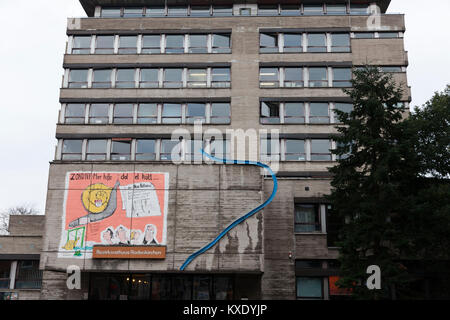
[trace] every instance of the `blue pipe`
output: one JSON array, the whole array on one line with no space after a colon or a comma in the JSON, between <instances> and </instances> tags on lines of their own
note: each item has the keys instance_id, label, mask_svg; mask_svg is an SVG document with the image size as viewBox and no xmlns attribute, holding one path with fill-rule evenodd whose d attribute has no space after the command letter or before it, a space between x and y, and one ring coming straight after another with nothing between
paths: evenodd
<instances>
[{"instance_id":1,"label":"blue pipe","mask_svg":"<svg viewBox=\"0 0 450 320\"><path fill-rule=\"evenodd\" d=\"M261 167L269 171L270 174L274 183L273 191L271 195L265 202L238 219L233 222L225 229L211 242L204 247L194 253L188 257L179 270L183 271L194 259L208 250L212 247L231 230L236 226L247 219L251 217L258 212L271 203L275 196L278 188L278 184L275 173L271 169L270 167L265 164L258 162L238 160L234 160L222 159L212 156L201 149L201 153L210 159L217 162L221 162L225 164L238 164L253 165Z\"/></svg>"}]
</instances>

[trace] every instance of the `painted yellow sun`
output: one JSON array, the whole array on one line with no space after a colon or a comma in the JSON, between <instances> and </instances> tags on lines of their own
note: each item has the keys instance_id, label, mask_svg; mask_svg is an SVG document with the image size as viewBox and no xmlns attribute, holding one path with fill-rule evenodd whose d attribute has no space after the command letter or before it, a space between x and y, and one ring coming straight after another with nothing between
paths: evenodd
<instances>
[{"instance_id":1,"label":"painted yellow sun","mask_svg":"<svg viewBox=\"0 0 450 320\"><path fill-rule=\"evenodd\" d=\"M112 188L108 187L103 184L95 184L89 186L83 191L82 196L82 200L83 204L87 211L95 214L103 212L107 207L111 196Z\"/></svg>"}]
</instances>

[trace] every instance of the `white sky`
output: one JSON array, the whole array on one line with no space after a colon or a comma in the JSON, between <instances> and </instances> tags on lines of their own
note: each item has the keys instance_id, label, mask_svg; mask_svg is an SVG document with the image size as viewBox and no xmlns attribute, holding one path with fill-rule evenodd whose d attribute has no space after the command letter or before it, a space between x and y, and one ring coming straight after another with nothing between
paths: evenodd
<instances>
[{"instance_id":1,"label":"white sky","mask_svg":"<svg viewBox=\"0 0 450 320\"><path fill-rule=\"evenodd\" d=\"M78 0L0 0L0 28L1 32L0 59L0 86L1 90L0 115L0 176L3 180L0 184L0 209L25 204L33 205L43 213L45 208L49 163L53 158L56 143L55 134L58 112L60 108L59 99L59 89L61 85L63 56L67 39L66 26L66 17L81 17L85 15ZM406 13L406 26L405 45L409 55L408 82L412 89L412 105L421 105L431 97L435 91L443 90L450 81L450 43L448 33L450 26L448 14L450 10L450 0L392 0L389 12Z\"/></svg>"}]
</instances>

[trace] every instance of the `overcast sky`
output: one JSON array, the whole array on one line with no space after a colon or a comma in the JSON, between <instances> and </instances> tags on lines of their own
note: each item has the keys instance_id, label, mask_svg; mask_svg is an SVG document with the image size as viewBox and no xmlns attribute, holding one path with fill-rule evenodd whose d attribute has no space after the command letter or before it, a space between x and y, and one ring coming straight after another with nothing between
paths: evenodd
<instances>
[{"instance_id":1,"label":"overcast sky","mask_svg":"<svg viewBox=\"0 0 450 320\"><path fill-rule=\"evenodd\" d=\"M3 179L0 185L0 209L25 204L33 205L43 214L45 207L49 163L54 157L56 141L55 134L58 112L60 108L59 99L59 90L63 73L62 64L66 40L66 17L80 17L85 15L77 0L0 0L0 27L2 38L0 49L0 86L1 90L0 115L0 175ZM389 12L406 14L406 26L405 45L409 55L408 81L412 89L412 105L421 105L432 96L435 91L444 89L450 81L450 43L448 33L450 26L449 18L450 0L392 0Z\"/></svg>"}]
</instances>

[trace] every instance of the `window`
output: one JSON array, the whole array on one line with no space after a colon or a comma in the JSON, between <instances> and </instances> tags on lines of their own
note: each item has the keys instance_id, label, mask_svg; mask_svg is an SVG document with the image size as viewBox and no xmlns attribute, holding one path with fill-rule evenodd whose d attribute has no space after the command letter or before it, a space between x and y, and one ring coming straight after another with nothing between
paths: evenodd
<instances>
[{"instance_id":1,"label":"window","mask_svg":"<svg viewBox=\"0 0 450 320\"><path fill-rule=\"evenodd\" d=\"M297 298L304 299L323 299L323 279L319 277L296 277L297 287Z\"/></svg>"},{"instance_id":2,"label":"window","mask_svg":"<svg viewBox=\"0 0 450 320\"><path fill-rule=\"evenodd\" d=\"M135 69L117 69L115 87L118 88L135 88Z\"/></svg>"},{"instance_id":3,"label":"window","mask_svg":"<svg viewBox=\"0 0 450 320\"><path fill-rule=\"evenodd\" d=\"M372 32L356 32L358 33L354 33L355 38L362 39L373 39L374 37L374 33Z\"/></svg>"},{"instance_id":4,"label":"window","mask_svg":"<svg viewBox=\"0 0 450 320\"><path fill-rule=\"evenodd\" d=\"M72 54L90 54L91 42L91 36L75 36L74 35L73 40Z\"/></svg>"},{"instance_id":5,"label":"window","mask_svg":"<svg viewBox=\"0 0 450 320\"><path fill-rule=\"evenodd\" d=\"M251 8L240 8L239 11L239 15L242 16L251 16Z\"/></svg>"},{"instance_id":6,"label":"window","mask_svg":"<svg viewBox=\"0 0 450 320\"><path fill-rule=\"evenodd\" d=\"M399 72L403 72L402 67L392 66L382 66L384 67L380 67L382 73L383 72L389 73Z\"/></svg>"},{"instance_id":7,"label":"window","mask_svg":"<svg viewBox=\"0 0 450 320\"><path fill-rule=\"evenodd\" d=\"M316 232L321 230L320 217L320 204L295 204L295 233L312 232Z\"/></svg>"},{"instance_id":8,"label":"window","mask_svg":"<svg viewBox=\"0 0 450 320\"><path fill-rule=\"evenodd\" d=\"M231 117L230 104L228 103L212 103L211 106L211 110L210 123L215 124L227 124L231 122Z\"/></svg>"},{"instance_id":9,"label":"window","mask_svg":"<svg viewBox=\"0 0 450 320\"><path fill-rule=\"evenodd\" d=\"M323 67L310 67L309 70L309 87L328 87L327 70L327 68Z\"/></svg>"},{"instance_id":10,"label":"window","mask_svg":"<svg viewBox=\"0 0 450 320\"><path fill-rule=\"evenodd\" d=\"M347 6L344 4L337 4L335 5L329 4L326 5L328 15L346 15L347 13Z\"/></svg>"},{"instance_id":11,"label":"window","mask_svg":"<svg viewBox=\"0 0 450 320\"><path fill-rule=\"evenodd\" d=\"M165 52L170 54L171 53L184 53L184 35L166 35L166 39Z\"/></svg>"},{"instance_id":12,"label":"window","mask_svg":"<svg viewBox=\"0 0 450 320\"><path fill-rule=\"evenodd\" d=\"M230 35L228 34L213 34L212 37L212 53L231 53L231 42Z\"/></svg>"},{"instance_id":13,"label":"window","mask_svg":"<svg viewBox=\"0 0 450 320\"><path fill-rule=\"evenodd\" d=\"M144 54L157 54L161 53L161 35L144 35L142 38L142 48L141 53Z\"/></svg>"},{"instance_id":14,"label":"window","mask_svg":"<svg viewBox=\"0 0 450 320\"><path fill-rule=\"evenodd\" d=\"M109 121L109 104L93 104L90 106L89 113L89 123L92 124L107 124Z\"/></svg>"},{"instance_id":15,"label":"window","mask_svg":"<svg viewBox=\"0 0 450 320\"><path fill-rule=\"evenodd\" d=\"M331 142L330 140L320 139L312 139L311 142L311 161L331 161L332 159L331 150L330 152L331 146Z\"/></svg>"},{"instance_id":16,"label":"window","mask_svg":"<svg viewBox=\"0 0 450 320\"><path fill-rule=\"evenodd\" d=\"M121 8L102 8L101 15L102 17L107 18L114 18L121 17Z\"/></svg>"},{"instance_id":17,"label":"window","mask_svg":"<svg viewBox=\"0 0 450 320\"><path fill-rule=\"evenodd\" d=\"M327 52L327 47L326 34L324 33L309 33L307 36L308 42L307 52Z\"/></svg>"},{"instance_id":18,"label":"window","mask_svg":"<svg viewBox=\"0 0 450 320\"><path fill-rule=\"evenodd\" d=\"M182 77L183 69L167 68L168 69L164 69L164 78L163 87L166 88L181 88L183 85Z\"/></svg>"},{"instance_id":19,"label":"window","mask_svg":"<svg viewBox=\"0 0 450 320\"><path fill-rule=\"evenodd\" d=\"M126 161L131 159L131 139L123 140L116 139L118 140L113 139L112 141L111 148L111 160L116 161Z\"/></svg>"},{"instance_id":20,"label":"window","mask_svg":"<svg viewBox=\"0 0 450 320\"><path fill-rule=\"evenodd\" d=\"M351 68L333 68L333 87L350 87L352 86L351 81L352 77L352 73Z\"/></svg>"},{"instance_id":21,"label":"window","mask_svg":"<svg viewBox=\"0 0 450 320\"><path fill-rule=\"evenodd\" d=\"M148 160L146 161L156 160L156 140L138 139L136 141L136 152L135 157L137 161L143 161Z\"/></svg>"},{"instance_id":22,"label":"window","mask_svg":"<svg viewBox=\"0 0 450 320\"><path fill-rule=\"evenodd\" d=\"M274 123L280 123L280 103L278 102L261 102L261 123L265 124Z\"/></svg>"},{"instance_id":23,"label":"window","mask_svg":"<svg viewBox=\"0 0 450 320\"><path fill-rule=\"evenodd\" d=\"M82 158L82 145L83 141L81 140L64 140L63 142L62 155L61 159L64 160L81 160Z\"/></svg>"},{"instance_id":24,"label":"window","mask_svg":"<svg viewBox=\"0 0 450 320\"><path fill-rule=\"evenodd\" d=\"M305 142L304 140L300 140L286 139L285 142L285 160L288 161L306 161Z\"/></svg>"},{"instance_id":25,"label":"window","mask_svg":"<svg viewBox=\"0 0 450 320\"><path fill-rule=\"evenodd\" d=\"M87 88L88 86L87 78L88 76L88 70L86 69L71 69L69 73L69 78L68 87L71 88Z\"/></svg>"},{"instance_id":26,"label":"window","mask_svg":"<svg viewBox=\"0 0 450 320\"><path fill-rule=\"evenodd\" d=\"M10 285L10 275L11 261L5 261L0 261L0 289L9 289Z\"/></svg>"},{"instance_id":27,"label":"window","mask_svg":"<svg viewBox=\"0 0 450 320\"><path fill-rule=\"evenodd\" d=\"M181 158L181 141L177 141L165 139L161 139L161 145L160 160L180 160ZM171 153L173 152L174 154Z\"/></svg>"},{"instance_id":28,"label":"window","mask_svg":"<svg viewBox=\"0 0 450 320\"><path fill-rule=\"evenodd\" d=\"M335 103L334 110L338 110L345 113L350 114L353 110L353 104L349 103ZM339 116L335 111L334 116L335 123L340 123Z\"/></svg>"},{"instance_id":29,"label":"window","mask_svg":"<svg viewBox=\"0 0 450 320\"><path fill-rule=\"evenodd\" d=\"M188 103L186 107L186 122L189 124L193 124L197 121L201 121L202 123L206 122L206 104L204 103Z\"/></svg>"},{"instance_id":30,"label":"window","mask_svg":"<svg viewBox=\"0 0 450 320\"><path fill-rule=\"evenodd\" d=\"M185 6L169 6L168 9L168 16L173 16L178 17L187 16L187 7Z\"/></svg>"},{"instance_id":31,"label":"window","mask_svg":"<svg viewBox=\"0 0 450 320\"><path fill-rule=\"evenodd\" d=\"M397 38L399 37L399 33L397 32L379 32L379 38Z\"/></svg>"},{"instance_id":32,"label":"window","mask_svg":"<svg viewBox=\"0 0 450 320\"><path fill-rule=\"evenodd\" d=\"M273 16L278 15L278 5L259 5L258 8L258 15L263 16Z\"/></svg>"},{"instance_id":33,"label":"window","mask_svg":"<svg viewBox=\"0 0 450 320\"><path fill-rule=\"evenodd\" d=\"M113 54L114 52L114 36L103 36L97 35L96 40L96 46L95 53L98 54Z\"/></svg>"},{"instance_id":34,"label":"window","mask_svg":"<svg viewBox=\"0 0 450 320\"><path fill-rule=\"evenodd\" d=\"M182 108L181 104L169 103L165 103L167 104L163 104L162 115L162 123L169 124L180 124L182 119Z\"/></svg>"},{"instance_id":35,"label":"window","mask_svg":"<svg viewBox=\"0 0 450 320\"><path fill-rule=\"evenodd\" d=\"M342 228L344 224L344 222L342 218L338 216L336 212L333 209L331 205L326 205L326 218L327 224L326 222L327 232L327 246L330 247L336 247L339 240L339 233Z\"/></svg>"},{"instance_id":36,"label":"window","mask_svg":"<svg viewBox=\"0 0 450 320\"><path fill-rule=\"evenodd\" d=\"M270 139L261 139L261 158L265 161L279 161L280 159L280 140Z\"/></svg>"},{"instance_id":37,"label":"window","mask_svg":"<svg viewBox=\"0 0 450 320\"><path fill-rule=\"evenodd\" d=\"M102 161L106 160L107 146L107 140L88 140L87 150L86 155L86 160L90 161L104 160Z\"/></svg>"},{"instance_id":38,"label":"window","mask_svg":"<svg viewBox=\"0 0 450 320\"><path fill-rule=\"evenodd\" d=\"M85 105L83 104L67 104L65 108L65 119L64 123L69 124L83 124L85 121Z\"/></svg>"},{"instance_id":39,"label":"window","mask_svg":"<svg viewBox=\"0 0 450 320\"><path fill-rule=\"evenodd\" d=\"M143 8L138 8L126 7L124 8L123 17L131 17L129 18L138 17L142 17L143 15Z\"/></svg>"},{"instance_id":40,"label":"window","mask_svg":"<svg viewBox=\"0 0 450 320\"><path fill-rule=\"evenodd\" d=\"M119 41L119 48L118 50L119 54L136 54L137 52L137 36L120 36Z\"/></svg>"},{"instance_id":41,"label":"window","mask_svg":"<svg viewBox=\"0 0 450 320\"><path fill-rule=\"evenodd\" d=\"M284 122L287 123L305 123L305 108L304 103L300 102L287 102L285 103L284 114L285 112L284 118Z\"/></svg>"},{"instance_id":42,"label":"window","mask_svg":"<svg viewBox=\"0 0 450 320\"><path fill-rule=\"evenodd\" d=\"M158 17L165 16L165 7L163 6L148 6L150 7L146 7L146 12L145 16L148 17Z\"/></svg>"},{"instance_id":43,"label":"window","mask_svg":"<svg viewBox=\"0 0 450 320\"><path fill-rule=\"evenodd\" d=\"M93 73L92 87L95 88L111 88L111 80L112 70L110 69L106 69L104 70L94 70Z\"/></svg>"},{"instance_id":44,"label":"window","mask_svg":"<svg viewBox=\"0 0 450 320\"><path fill-rule=\"evenodd\" d=\"M349 34L344 33L342 34L338 34L335 33L331 34L331 43L332 41L331 48L331 52L350 52L350 38Z\"/></svg>"},{"instance_id":45,"label":"window","mask_svg":"<svg viewBox=\"0 0 450 320\"><path fill-rule=\"evenodd\" d=\"M200 150L202 149L204 150L205 149L205 145L203 141L201 140L187 140L186 146L187 148L186 156L186 160L191 161L198 161L203 159L203 156Z\"/></svg>"},{"instance_id":46,"label":"window","mask_svg":"<svg viewBox=\"0 0 450 320\"><path fill-rule=\"evenodd\" d=\"M158 110L157 105L158 104L152 103L148 104L139 104L138 106L137 119L137 123L140 124L153 124L157 123L158 114Z\"/></svg>"},{"instance_id":47,"label":"window","mask_svg":"<svg viewBox=\"0 0 450 320\"><path fill-rule=\"evenodd\" d=\"M304 15L322 15L324 14L324 10L323 5L304 5Z\"/></svg>"},{"instance_id":48,"label":"window","mask_svg":"<svg viewBox=\"0 0 450 320\"><path fill-rule=\"evenodd\" d=\"M274 33L275 34L265 34L261 33L260 36L260 52L263 53L274 53L279 52L278 45L278 34Z\"/></svg>"},{"instance_id":49,"label":"window","mask_svg":"<svg viewBox=\"0 0 450 320\"><path fill-rule=\"evenodd\" d=\"M199 17L211 16L210 15L210 7L208 6L191 6L191 9L190 16Z\"/></svg>"},{"instance_id":50,"label":"window","mask_svg":"<svg viewBox=\"0 0 450 320\"><path fill-rule=\"evenodd\" d=\"M225 158L229 155L230 149L230 144L228 140L224 140L219 138L217 139L211 139L209 146L210 146L210 153L211 155L221 159Z\"/></svg>"},{"instance_id":51,"label":"window","mask_svg":"<svg viewBox=\"0 0 450 320\"><path fill-rule=\"evenodd\" d=\"M229 88L231 79L230 74L230 68L212 68L211 71L211 86L214 88Z\"/></svg>"},{"instance_id":52,"label":"window","mask_svg":"<svg viewBox=\"0 0 450 320\"><path fill-rule=\"evenodd\" d=\"M42 274L43 272L39 270L39 260L34 260L30 261L18 261L17 268L15 283L15 289L40 289L42 281Z\"/></svg>"},{"instance_id":53,"label":"window","mask_svg":"<svg viewBox=\"0 0 450 320\"><path fill-rule=\"evenodd\" d=\"M207 70L205 69L188 69L187 76L187 86L191 88L205 88L207 85Z\"/></svg>"},{"instance_id":54,"label":"window","mask_svg":"<svg viewBox=\"0 0 450 320\"><path fill-rule=\"evenodd\" d=\"M360 4L362 5L355 4L351 4L350 7L350 14L355 15L368 15L369 13L369 9L368 11L369 6L368 5Z\"/></svg>"},{"instance_id":55,"label":"window","mask_svg":"<svg viewBox=\"0 0 450 320\"><path fill-rule=\"evenodd\" d=\"M208 51L208 47L207 40L208 36L206 35L189 35L189 53L207 53Z\"/></svg>"},{"instance_id":56,"label":"window","mask_svg":"<svg viewBox=\"0 0 450 320\"><path fill-rule=\"evenodd\" d=\"M281 5L280 15L285 16L296 16L300 15L300 7L297 5Z\"/></svg>"},{"instance_id":57,"label":"window","mask_svg":"<svg viewBox=\"0 0 450 320\"><path fill-rule=\"evenodd\" d=\"M329 104L327 103L319 103L313 102L311 103L310 104L310 112L309 123L315 124L322 123L330 123L329 108Z\"/></svg>"},{"instance_id":58,"label":"window","mask_svg":"<svg viewBox=\"0 0 450 320\"><path fill-rule=\"evenodd\" d=\"M140 72L140 88L158 88L159 86L159 69L141 69Z\"/></svg>"},{"instance_id":59,"label":"window","mask_svg":"<svg viewBox=\"0 0 450 320\"><path fill-rule=\"evenodd\" d=\"M303 51L302 38L303 38L302 34L295 34L285 33L284 36L284 47L283 51L286 52L301 52Z\"/></svg>"},{"instance_id":60,"label":"window","mask_svg":"<svg viewBox=\"0 0 450 320\"><path fill-rule=\"evenodd\" d=\"M279 72L278 68L260 68L260 87L279 87Z\"/></svg>"},{"instance_id":61,"label":"window","mask_svg":"<svg viewBox=\"0 0 450 320\"><path fill-rule=\"evenodd\" d=\"M303 68L290 67L286 67L285 69L284 67L284 87L303 87Z\"/></svg>"},{"instance_id":62,"label":"window","mask_svg":"<svg viewBox=\"0 0 450 320\"><path fill-rule=\"evenodd\" d=\"M118 124L132 124L133 122L133 104L116 104L114 107L114 112L113 123Z\"/></svg>"},{"instance_id":63,"label":"window","mask_svg":"<svg viewBox=\"0 0 450 320\"><path fill-rule=\"evenodd\" d=\"M233 14L233 10L232 6L213 6L213 16L232 16Z\"/></svg>"}]
</instances>

